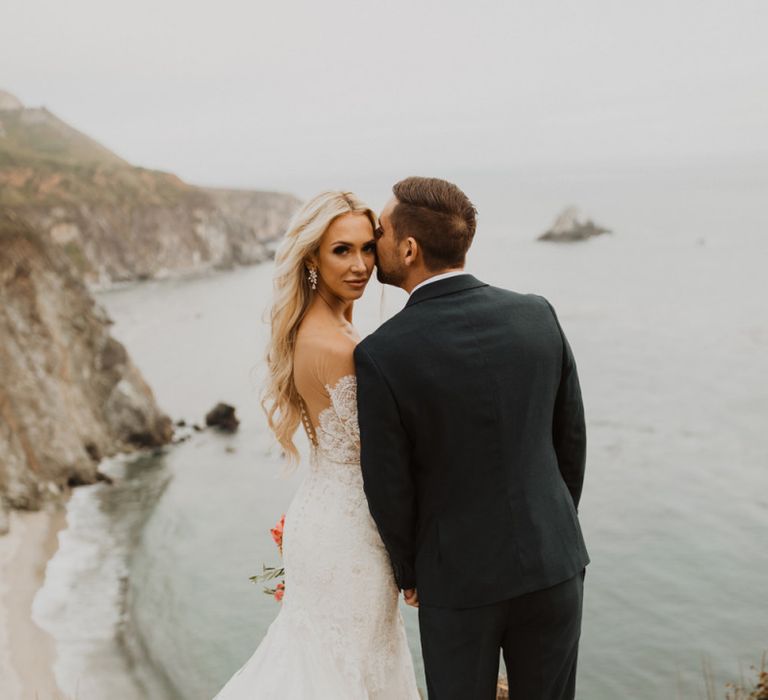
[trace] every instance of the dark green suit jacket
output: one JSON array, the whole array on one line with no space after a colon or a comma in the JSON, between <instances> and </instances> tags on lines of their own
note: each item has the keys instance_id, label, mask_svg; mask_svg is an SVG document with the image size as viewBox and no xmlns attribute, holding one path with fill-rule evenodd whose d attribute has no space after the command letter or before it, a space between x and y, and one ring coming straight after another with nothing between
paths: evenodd
<instances>
[{"instance_id":1,"label":"dark green suit jacket","mask_svg":"<svg viewBox=\"0 0 768 700\"><path fill-rule=\"evenodd\" d=\"M549 587L581 572L589 561L577 515L585 468L586 435L581 393L573 355L553 310L545 298L492 287L467 274L433 282L415 291L402 311L361 342L355 350L363 479L370 510L390 556L399 588L418 588L421 605L458 608L479 606Z\"/></svg>"}]
</instances>

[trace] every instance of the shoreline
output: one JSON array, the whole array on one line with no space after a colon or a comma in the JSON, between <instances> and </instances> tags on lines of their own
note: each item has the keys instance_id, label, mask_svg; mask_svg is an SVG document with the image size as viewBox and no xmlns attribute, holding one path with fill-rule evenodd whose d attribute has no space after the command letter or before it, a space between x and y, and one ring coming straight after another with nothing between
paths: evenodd
<instances>
[{"instance_id":1,"label":"shoreline","mask_svg":"<svg viewBox=\"0 0 768 700\"><path fill-rule=\"evenodd\" d=\"M70 700L57 685L53 669L56 656L55 641L49 634L35 624L32 618L32 605L34 598L44 581L47 563L58 549L58 533L66 527L66 501L61 503L47 503L40 511L13 511L9 513L10 528L8 533L0 537L0 697L9 700Z\"/></svg>"}]
</instances>

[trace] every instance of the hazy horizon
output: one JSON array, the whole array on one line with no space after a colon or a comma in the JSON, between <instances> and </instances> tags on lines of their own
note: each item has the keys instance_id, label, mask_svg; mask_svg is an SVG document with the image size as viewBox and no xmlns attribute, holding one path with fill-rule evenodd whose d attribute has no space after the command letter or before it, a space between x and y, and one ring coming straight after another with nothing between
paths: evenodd
<instances>
[{"instance_id":1,"label":"hazy horizon","mask_svg":"<svg viewBox=\"0 0 768 700\"><path fill-rule=\"evenodd\" d=\"M578 4L481 2L472 5L398 2L376 9L336 0L319 5L304 0L262 7L227 0L213 11L172 0L115 7L88 0L61 5L45 0L8 0L0 30L1 86L31 107L43 106L134 164L173 172L191 183L215 186L297 190L299 183L330 182L371 173L379 177L514 169L561 164L580 168L593 164L757 160L768 157L768 43L764 41L768 4L759 1L625 5L593 0Z\"/></svg>"}]
</instances>

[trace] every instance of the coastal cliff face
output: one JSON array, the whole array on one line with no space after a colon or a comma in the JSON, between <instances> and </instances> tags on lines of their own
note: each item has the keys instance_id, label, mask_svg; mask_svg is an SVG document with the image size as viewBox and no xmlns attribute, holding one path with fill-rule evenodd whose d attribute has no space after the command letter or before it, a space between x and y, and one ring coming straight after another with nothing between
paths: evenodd
<instances>
[{"instance_id":1,"label":"coastal cliff face","mask_svg":"<svg viewBox=\"0 0 768 700\"><path fill-rule=\"evenodd\" d=\"M152 393L121 344L109 335L110 319L90 295L89 288L106 288L116 283L166 277L255 263L270 257L272 243L282 234L299 201L293 196L278 193L200 188L188 184L172 174L135 167L44 108L27 108L12 95L0 90L0 535L6 528L5 507L34 509L72 486L101 479L96 467L103 457L137 448L161 445L173 439L172 421L159 410Z\"/></svg>"},{"instance_id":2,"label":"coastal cliff face","mask_svg":"<svg viewBox=\"0 0 768 700\"><path fill-rule=\"evenodd\" d=\"M287 194L242 190L220 190L191 186L172 174L135 167L42 108L26 108L5 92L0 100L0 208L20 215L70 259L84 281L93 288L104 288L118 282L166 277L259 262L270 257L270 243L280 236L300 201Z\"/></svg>"},{"instance_id":3,"label":"coastal cliff face","mask_svg":"<svg viewBox=\"0 0 768 700\"><path fill-rule=\"evenodd\" d=\"M140 201L105 203L91 200L47 205L38 203L9 208L30 222L68 257L90 288L103 289L120 282L164 278L214 269L226 269L267 260L270 256L269 242L281 235L295 207L293 198L278 194L255 192L232 193L198 189L176 182L169 197L157 202L150 196L141 196ZM146 179L153 194L160 185L157 180L173 177L152 173ZM96 172L94 178L115 176Z\"/></svg>"},{"instance_id":4,"label":"coastal cliff face","mask_svg":"<svg viewBox=\"0 0 768 700\"><path fill-rule=\"evenodd\" d=\"M8 211L0 213L0 512L4 506L37 510L45 499L60 494L69 487L98 480L97 463L103 456L169 442L173 433L171 422L158 408L151 390L127 355L124 346L109 335L110 319L89 293L69 261L56 248L19 217Z\"/></svg>"}]
</instances>

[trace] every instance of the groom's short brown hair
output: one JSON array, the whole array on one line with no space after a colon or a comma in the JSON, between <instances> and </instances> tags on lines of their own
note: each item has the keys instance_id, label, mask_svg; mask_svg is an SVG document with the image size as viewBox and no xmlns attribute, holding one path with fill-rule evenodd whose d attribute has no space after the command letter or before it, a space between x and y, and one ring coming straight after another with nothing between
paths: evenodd
<instances>
[{"instance_id":1,"label":"groom's short brown hair","mask_svg":"<svg viewBox=\"0 0 768 700\"><path fill-rule=\"evenodd\" d=\"M454 184L438 178L410 177L396 183L392 189L397 201L391 216L391 222L396 238L401 239L406 236L412 236L418 243L424 258L425 265L430 271L463 266L476 229L476 209L463 191Z\"/></svg>"}]
</instances>

